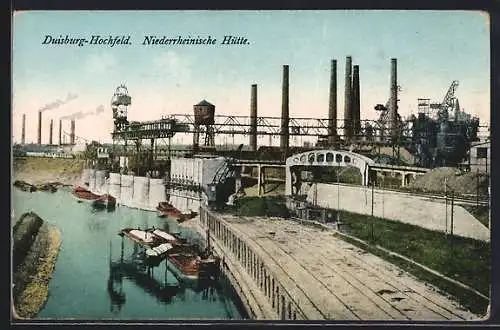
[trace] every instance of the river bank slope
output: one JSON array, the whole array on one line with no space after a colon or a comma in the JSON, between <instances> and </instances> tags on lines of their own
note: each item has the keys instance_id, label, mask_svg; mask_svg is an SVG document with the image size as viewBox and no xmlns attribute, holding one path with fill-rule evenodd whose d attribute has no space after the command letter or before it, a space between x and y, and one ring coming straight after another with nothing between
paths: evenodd
<instances>
[{"instance_id":1,"label":"river bank slope","mask_svg":"<svg viewBox=\"0 0 500 330\"><path fill-rule=\"evenodd\" d=\"M38 157L15 157L13 161L12 181L21 180L34 185L52 182L60 182L67 185L73 185L80 177L84 165L84 161L80 159L48 158Z\"/></svg>"},{"instance_id":2,"label":"river bank slope","mask_svg":"<svg viewBox=\"0 0 500 330\"><path fill-rule=\"evenodd\" d=\"M40 311L48 297L48 285L53 273L59 250L61 243L61 232L56 228L48 224L40 218L35 213L32 212L23 214L20 218L13 226L13 263L12 286L12 311L13 319L26 319L33 318Z\"/></svg>"}]
</instances>

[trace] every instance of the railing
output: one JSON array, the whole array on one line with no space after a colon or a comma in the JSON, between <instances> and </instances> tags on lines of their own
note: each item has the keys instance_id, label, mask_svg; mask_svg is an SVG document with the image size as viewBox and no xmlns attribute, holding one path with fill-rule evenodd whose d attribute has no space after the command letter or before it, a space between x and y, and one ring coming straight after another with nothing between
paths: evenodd
<instances>
[{"instance_id":1,"label":"railing","mask_svg":"<svg viewBox=\"0 0 500 330\"><path fill-rule=\"evenodd\" d=\"M272 307L282 319L294 320L299 319L307 319L307 317L299 304L296 303L293 297L284 286L280 284L279 277L266 263L268 256L263 251L251 249L250 245L242 235L231 229L223 219L214 214L203 206L200 206L200 221L202 226L209 229L210 233L210 237L216 239L218 243L230 251L232 255L226 255L226 257L238 262L252 279L259 289L265 296Z\"/></svg>"}]
</instances>

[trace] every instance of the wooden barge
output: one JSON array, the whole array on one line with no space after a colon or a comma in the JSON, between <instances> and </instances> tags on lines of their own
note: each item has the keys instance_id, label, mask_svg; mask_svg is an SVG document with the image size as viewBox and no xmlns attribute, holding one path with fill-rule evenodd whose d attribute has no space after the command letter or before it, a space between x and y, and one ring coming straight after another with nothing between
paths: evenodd
<instances>
[{"instance_id":1,"label":"wooden barge","mask_svg":"<svg viewBox=\"0 0 500 330\"><path fill-rule=\"evenodd\" d=\"M125 228L118 233L121 237L125 236L146 249L145 255L149 262L156 263L166 258L170 266L171 264L172 271L179 277L183 279L195 279L214 278L218 275L220 259L212 253L205 252L201 254L197 253L192 245L187 244L185 240L176 234L171 234L161 230L152 228L144 230L131 228Z\"/></svg>"},{"instance_id":2,"label":"wooden barge","mask_svg":"<svg viewBox=\"0 0 500 330\"><path fill-rule=\"evenodd\" d=\"M96 208L108 208L108 209L116 207L116 199L112 196L108 194L99 195L93 193L89 190L81 186L77 185L73 189L72 193L74 197L76 197L79 202L89 202Z\"/></svg>"}]
</instances>

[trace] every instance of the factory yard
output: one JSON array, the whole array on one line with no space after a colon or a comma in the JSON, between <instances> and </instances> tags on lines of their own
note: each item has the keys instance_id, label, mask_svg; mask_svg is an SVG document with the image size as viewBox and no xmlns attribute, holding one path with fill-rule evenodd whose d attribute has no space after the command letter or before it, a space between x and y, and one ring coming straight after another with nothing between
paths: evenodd
<instances>
[{"instance_id":1,"label":"factory yard","mask_svg":"<svg viewBox=\"0 0 500 330\"><path fill-rule=\"evenodd\" d=\"M308 319L361 320L470 320L480 317L468 311L436 288L419 280L396 266L348 243L335 236L335 232L298 224L290 220L275 218L218 216L222 223L248 244L251 249L263 259L266 266L284 288L293 298L303 311L307 311ZM191 226L198 224L197 218L189 221Z\"/></svg>"}]
</instances>

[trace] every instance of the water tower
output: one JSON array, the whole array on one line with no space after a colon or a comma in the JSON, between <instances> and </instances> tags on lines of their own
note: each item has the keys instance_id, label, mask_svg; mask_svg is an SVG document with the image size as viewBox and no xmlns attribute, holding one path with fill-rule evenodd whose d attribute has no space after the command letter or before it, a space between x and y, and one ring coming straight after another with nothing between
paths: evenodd
<instances>
[{"instance_id":1,"label":"water tower","mask_svg":"<svg viewBox=\"0 0 500 330\"><path fill-rule=\"evenodd\" d=\"M115 92L111 100L111 107L113 111L113 116L115 128L115 131L123 131L124 127L128 125L127 114L128 110L128 106L131 105L131 98L125 85L122 84L116 88Z\"/></svg>"},{"instance_id":2,"label":"water tower","mask_svg":"<svg viewBox=\"0 0 500 330\"><path fill-rule=\"evenodd\" d=\"M204 148L209 149L215 148L215 143L214 136L215 138L214 126L213 128L214 123L215 105L210 103L205 100L203 100L197 104L193 106L194 110L195 123L194 124L193 147L194 150L197 150L199 146L199 135L201 126L205 126L205 131Z\"/></svg>"}]
</instances>

